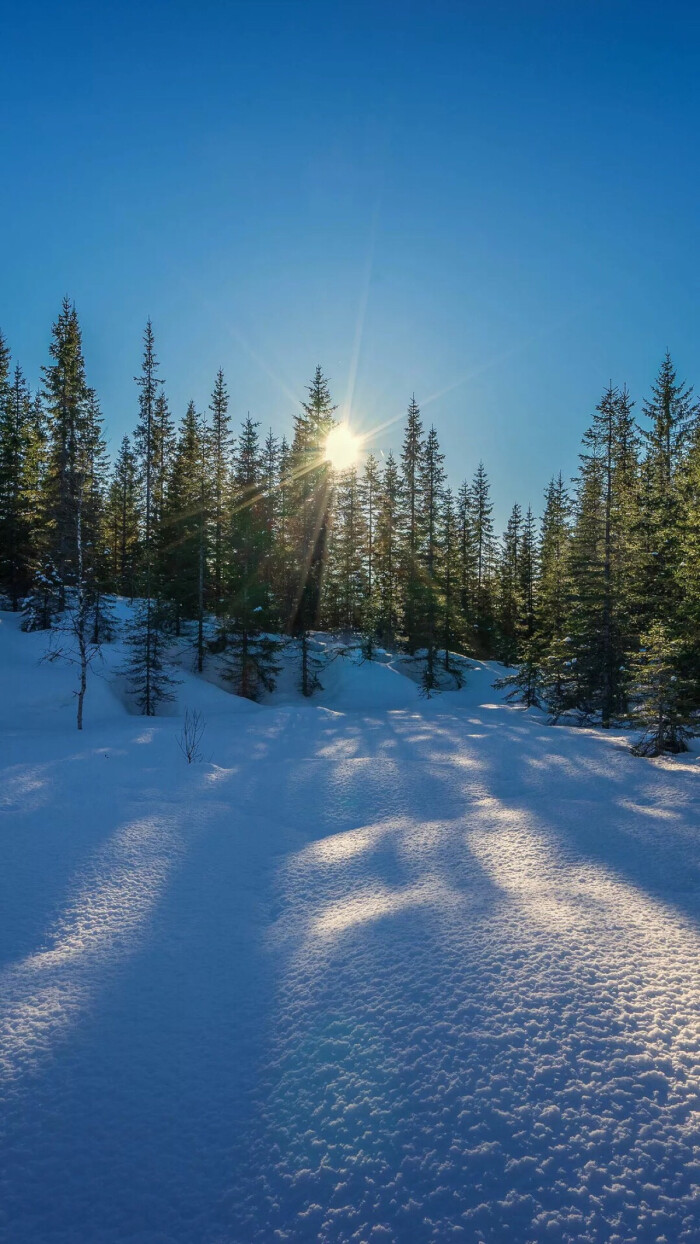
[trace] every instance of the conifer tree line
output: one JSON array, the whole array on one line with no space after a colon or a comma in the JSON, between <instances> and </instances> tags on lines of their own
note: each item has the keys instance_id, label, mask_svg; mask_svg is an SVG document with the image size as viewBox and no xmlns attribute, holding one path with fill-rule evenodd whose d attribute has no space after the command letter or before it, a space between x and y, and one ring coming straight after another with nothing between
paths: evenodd
<instances>
[{"instance_id":1,"label":"conifer tree line","mask_svg":"<svg viewBox=\"0 0 700 1244\"><path fill-rule=\"evenodd\" d=\"M128 678L138 707L149 716L172 694L167 652L177 638L190 641L198 670L215 654L236 692L254 699L275 685L282 636L298 645L301 690L310 695L319 681L313 633L321 628L355 637L368 659L384 647L416 662L424 694L461 683L464 657L498 660L513 669L503 680L512 698L546 710L554 722L566 715L608 727L633 719L643 728L638 751L682 750L700 704L700 409L667 354L637 420L627 388L608 385L584 435L575 480L552 477L539 514L514 504L502 536L494 531L489 483L483 464L456 491L450 487L436 429L425 425L415 397L409 402L400 453L366 457L338 475L325 459L324 444L337 416L327 380L318 366L287 438L264 432L250 414L234 423L225 373L217 372L206 410L191 402L178 420L170 409L150 321L146 326L135 388L135 427L109 464L99 400L87 380L78 314L67 298L55 322L39 389L34 394L0 334L0 595L5 608L24 611L24 629L68 628L76 639L85 674L92 655L113 630L110 600L119 595L137 602L129 635Z\"/></svg>"}]
</instances>

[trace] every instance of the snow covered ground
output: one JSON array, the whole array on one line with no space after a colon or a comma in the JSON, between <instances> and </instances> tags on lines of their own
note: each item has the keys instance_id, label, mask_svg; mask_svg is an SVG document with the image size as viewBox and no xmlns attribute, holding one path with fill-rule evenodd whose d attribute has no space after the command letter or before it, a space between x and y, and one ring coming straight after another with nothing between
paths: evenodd
<instances>
[{"instance_id":1,"label":"snow covered ground","mask_svg":"<svg viewBox=\"0 0 700 1244\"><path fill-rule=\"evenodd\" d=\"M657 762L634 759L617 737L545 726L533 715L503 704L491 687L493 670L478 666L463 691L421 701L414 684L391 668L335 662L323 696L307 704L288 695L256 707L188 674L179 689L179 707L201 708L207 718L203 763L188 767L176 743L182 719L129 717L109 679L90 681L84 734L74 731L73 670L36 664L45 640L19 634L15 617L0 614L0 951L1 1238L13 1244L248 1244L275 1242L541 1241L691 1244L700 1240L700 839L696 756Z\"/></svg>"}]
</instances>

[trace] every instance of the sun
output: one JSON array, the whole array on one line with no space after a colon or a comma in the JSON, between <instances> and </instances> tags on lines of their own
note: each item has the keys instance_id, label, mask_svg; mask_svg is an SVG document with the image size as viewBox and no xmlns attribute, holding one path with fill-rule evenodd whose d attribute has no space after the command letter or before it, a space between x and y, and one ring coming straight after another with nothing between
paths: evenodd
<instances>
[{"instance_id":1,"label":"sun","mask_svg":"<svg viewBox=\"0 0 700 1244\"><path fill-rule=\"evenodd\" d=\"M341 423L333 428L328 435L325 446L325 457L335 471L345 471L357 463L360 453L361 439L352 432L347 424Z\"/></svg>"}]
</instances>

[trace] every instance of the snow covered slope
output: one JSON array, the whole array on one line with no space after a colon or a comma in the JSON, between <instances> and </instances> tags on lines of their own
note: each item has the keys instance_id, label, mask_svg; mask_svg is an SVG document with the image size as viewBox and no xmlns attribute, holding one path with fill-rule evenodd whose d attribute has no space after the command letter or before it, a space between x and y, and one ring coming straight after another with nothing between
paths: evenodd
<instances>
[{"instance_id":1,"label":"snow covered slope","mask_svg":"<svg viewBox=\"0 0 700 1244\"><path fill-rule=\"evenodd\" d=\"M474 670L464 691L422 702L414 685L389 668L339 666L319 701L250 705L185 674L176 714L187 704L206 713L205 763L187 766L177 746L181 716L150 720L129 716L109 677L89 687L84 734L74 731L73 671L36 663L45 641L18 633L15 618L0 621L0 758L0 1097L3 1153L0 1162L0 1239L16 1244L250 1244L257 1241L477 1241L695 1244L700 1238L700 930L700 846L697 760L641 762L614 737L547 726L496 696L488 666Z\"/></svg>"}]
</instances>

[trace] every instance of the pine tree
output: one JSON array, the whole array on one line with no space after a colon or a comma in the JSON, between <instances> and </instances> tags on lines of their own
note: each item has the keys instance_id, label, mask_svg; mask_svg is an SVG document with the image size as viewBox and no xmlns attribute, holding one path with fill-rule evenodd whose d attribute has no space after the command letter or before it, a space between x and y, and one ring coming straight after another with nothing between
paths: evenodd
<instances>
[{"instance_id":1,"label":"pine tree","mask_svg":"<svg viewBox=\"0 0 700 1244\"><path fill-rule=\"evenodd\" d=\"M679 607L674 623L678 637L683 639L684 675L693 682L695 703L700 703L700 575L697 570L700 565L700 427L694 430L687 453L684 459L679 487L681 496L679 557L676 569L677 589L679 597Z\"/></svg>"},{"instance_id":2,"label":"pine tree","mask_svg":"<svg viewBox=\"0 0 700 1244\"><path fill-rule=\"evenodd\" d=\"M598 711L604 728L627 711L627 658L634 647L633 624L635 588L635 549L637 478L636 440L629 396L610 385L602 396L590 427L584 437L578 510L572 550L576 609L572 624L584 709Z\"/></svg>"},{"instance_id":3,"label":"pine tree","mask_svg":"<svg viewBox=\"0 0 700 1244\"><path fill-rule=\"evenodd\" d=\"M130 653L124 670L128 688L140 713L147 716L154 716L159 706L173 700L176 681L171 674L167 657L167 640L161 601L146 596L137 602L134 618L127 630L126 642Z\"/></svg>"},{"instance_id":4,"label":"pine tree","mask_svg":"<svg viewBox=\"0 0 700 1244\"><path fill-rule=\"evenodd\" d=\"M142 597L128 635L130 656L127 668L128 685L142 714L154 716L158 705L171 699L173 680L167 672L165 661L166 648L159 552L161 522L158 515L160 470L162 465L162 408L156 407L162 381L158 378L158 363L155 353L152 325L148 319L144 335L144 346L141 374L135 379L139 389L139 417L135 437L136 450L142 489Z\"/></svg>"},{"instance_id":5,"label":"pine tree","mask_svg":"<svg viewBox=\"0 0 700 1244\"><path fill-rule=\"evenodd\" d=\"M352 465L336 479L334 491L334 513L329 550L329 562L325 590L325 616L331 626L358 632L362 627L367 594L367 582L365 568L366 532L357 469Z\"/></svg>"},{"instance_id":6,"label":"pine tree","mask_svg":"<svg viewBox=\"0 0 700 1244\"><path fill-rule=\"evenodd\" d=\"M518 505L513 510L504 541L504 550L501 568L501 643L506 634L517 663L516 672L499 680L496 685L508 689L507 699L518 701L527 707L540 705L542 649L536 632L537 624L536 593L537 581L537 542L534 517L530 506L523 521ZM504 609L506 591L511 592L509 609ZM505 619L511 624L511 630L506 630Z\"/></svg>"},{"instance_id":7,"label":"pine tree","mask_svg":"<svg viewBox=\"0 0 700 1244\"><path fill-rule=\"evenodd\" d=\"M67 590L74 585L76 576L76 529L80 487L85 485L84 459L86 452L94 452L101 435L86 381L80 328L75 307L66 297L53 330L50 352L52 362L43 369L45 409L48 421L49 438L45 504L48 527L48 556L59 582L59 608L64 609ZM94 547L99 539L99 532L93 529L85 513L83 539Z\"/></svg>"},{"instance_id":8,"label":"pine tree","mask_svg":"<svg viewBox=\"0 0 700 1244\"><path fill-rule=\"evenodd\" d=\"M498 570L498 657L507 666L515 664L519 655L519 640L523 605L520 561L522 536L522 513L519 504L514 504L503 538Z\"/></svg>"},{"instance_id":9,"label":"pine tree","mask_svg":"<svg viewBox=\"0 0 700 1244\"><path fill-rule=\"evenodd\" d=\"M561 473L552 479L546 491L539 552L539 571L537 581L537 601L535 619L535 632L544 652L553 641L563 639L570 611L571 590L570 571L570 527L571 503Z\"/></svg>"},{"instance_id":10,"label":"pine tree","mask_svg":"<svg viewBox=\"0 0 700 1244\"><path fill-rule=\"evenodd\" d=\"M420 469L420 499L421 519L424 536L424 545L420 555L421 577L421 586L416 602L420 614L416 634L425 650L425 666L422 677L422 687L425 694L429 695L440 687L437 668L438 622L440 603L440 564L441 534L440 525L445 474L443 465L444 456L440 450L436 430L432 426L425 442L425 447Z\"/></svg>"},{"instance_id":11,"label":"pine tree","mask_svg":"<svg viewBox=\"0 0 700 1244\"><path fill-rule=\"evenodd\" d=\"M639 619L641 628L647 630L655 620L670 622L676 614L680 605L679 566L681 558L682 470L684 446L698 417L698 409L693 399L692 389L679 381L670 357L667 352L652 389L651 397L644 403L643 412L651 426L644 432L646 451L642 472L640 534L642 565L639 599Z\"/></svg>"},{"instance_id":12,"label":"pine tree","mask_svg":"<svg viewBox=\"0 0 700 1244\"><path fill-rule=\"evenodd\" d=\"M477 654L489 657L494 654L494 617L493 584L494 540L489 482L484 466L480 461L469 494L470 519L473 545L474 573L474 637Z\"/></svg>"},{"instance_id":13,"label":"pine tree","mask_svg":"<svg viewBox=\"0 0 700 1244\"><path fill-rule=\"evenodd\" d=\"M91 620L91 644L98 647L102 639L109 640L115 627L111 607L105 596L110 588L109 557L107 545L106 503L109 468L103 430L103 420L98 399L94 389L88 388L87 393L87 418L84 438L80 450L81 486L79 500L80 534L80 550L75 557L81 564L79 572L87 613Z\"/></svg>"},{"instance_id":14,"label":"pine tree","mask_svg":"<svg viewBox=\"0 0 700 1244\"><path fill-rule=\"evenodd\" d=\"M151 519L154 532L159 532L165 510L168 484L171 472L176 440L174 425L164 391L161 386L155 394L151 429L152 441L151 498Z\"/></svg>"},{"instance_id":15,"label":"pine tree","mask_svg":"<svg viewBox=\"0 0 700 1244\"><path fill-rule=\"evenodd\" d=\"M642 728L642 735L632 749L633 753L640 756L657 756L663 753L677 754L688 750L687 739L695 732L690 700L691 684L682 676L683 654L681 640L673 638L665 624L657 621L642 638L639 652L633 657L631 694L632 708L631 720Z\"/></svg>"},{"instance_id":16,"label":"pine tree","mask_svg":"<svg viewBox=\"0 0 700 1244\"><path fill-rule=\"evenodd\" d=\"M34 424L31 396L20 368L16 366L11 386L4 374L3 342L0 337L0 590L7 598L12 609L16 611L29 590L34 567L36 511L31 506L37 502L30 483Z\"/></svg>"},{"instance_id":17,"label":"pine tree","mask_svg":"<svg viewBox=\"0 0 700 1244\"><path fill-rule=\"evenodd\" d=\"M389 451L381 479L378 504L375 553L377 596L377 633L384 644L392 647L399 631L400 619L400 577L401 491L398 467L393 454Z\"/></svg>"},{"instance_id":18,"label":"pine tree","mask_svg":"<svg viewBox=\"0 0 700 1244\"><path fill-rule=\"evenodd\" d=\"M221 617L224 611L224 590L225 558L224 541L227 516L227 500L230 488L230 460L232 448L229 409L229 396L222 369L219 369L210 401L211 425L208 470L211 488L211 577L213 608L216 616Z\"/></svg>"},{"instance_id":19,"label":"pine tree","mask_svg":"<svg viewBox=\"0 0 700 1244\"><path fill-rule=\"evenodd\" d=\"M205 575L207 544L207 439L205 426L191 401L181 423L172 465L162 523L161 562L166 588L165 594L171 609L175 635L181 636L183 621L195 621L197 625L197 667L201 670L203 664Z\"/></svg>"},{"instance_id":20,"label":"pine tree","mask_svg":"<svg viewBox=\"0 0 700 1244\"><path fill-rule=\"evenodd\" d=\"M114 468L107 501L107 523L112 587L117 594L133 599L137 590L139 561L141 514L139 502L139 483L137 462L129 439L126 435L122 441Z\"/></svg>"},{"instance_id":21,"label":"pine tree","mask_svg":"<svg viewBox=\"0 0 700 1244\"><path fill-rule=\"evenodd\" d=\"M572 652L571 639L567 636L553 638L544 654L538 662L537 673L542 702L546 707L552 723L556 724L562 715L580 707L581 703L580 685L576 667L576 660Z\"/></svg>"},{"instance_id":22,"label":"pine tree","mask_svg":"<svg viewBox=\"0 0 700 1244\"><path fill-rule=\"evenodd\" d=\"M257 422L247 416L237 441L233 465L231 513L229 535L230 557L225 580L226 627L227 643L224 664L224 676L230 680L237 694L253 700L258 699L263 690L272 691L280 667L278 662L279 644L267 631L273 611L273 601L267 572L270 564L271 537L267 491L269 461L260 450Z\"/></svg>"},{"instance_id":23,"label":"pine tree","mask_svg":"<svg viewBox=\"0 0 700 1244\"><path fill-rule=\"evenodd\" d=\"M523 526L520 554L520 589L521 611L518 630L518 651L520 665L521 699L527 708L539 704L539 648L536 637L538 554L536 528L532 508L528 506Z\"/></svg>"},{"instance_id":24,"label":"pine tree","mask_svg":"<svg viewBox=\"0 0 700 1244\"><path fill-rule=\"evenodd\" d=\"M100 635L96 620L96 608L95 601L99 599L94 577L90 569L90 551L85 548L83 525L83 509L86 495L79 485L77 493L76 536L76 568L75 585L69 596L63 626L69 632L75 644L75 651L68 651L68 659L79 667L79 684L76 692L77 710L77 730L83 730L84 704L88 681L88 673L100 650Z\"/></svg>"},{"instance_id":25,"label":"pine tree","mask_svg":"<svg viewBox=\"0 0 700 1244\"><path fill-rule=\"evenodd\" d=\"M567 628L570 616L572 596L571 567L571 503L560 472L550 483L546 491L540 541L533 640L529 648L535 695L546 706L554 722L576 705L577 697L573 658Z\"/></svg>"},{"instance_id":26,"label":"pine tree","mask_svg":"<svg viewBox=\"0 0 700 1244\"><path fill-rule=\"evenodd\" d=\"M5 400L9 397L10 387L11 353L2 331L0 331L0 402L4 405Z\"/></svg>"},{"instance_id":27,"label":"pine tree","mask_svg":"<svg viewBox=\"0 0 700 1244\"><path fill-rule=\"evenodd\" d=\"M291 630L297 584L294 572L293 516L294 484L292 477L292 465L291 448L284 435L280 442L276 493L274 563L274 594L277 606L277 617L282 630Z\"/></svg>"},{"instance_id":28,"label":"pine tree","mask_svg":"<svg viewBox=\"0 0 700 1244\"><path fill-rule=\"evenodd\" d=\"M161 468L161 441L158 426L159 419L156 404L162 382L157 375L159 365L155 354L154 337L150 318L143 333L144 348L141 374L135 378L139 389L139 419L135 435L135 445L142 490L142 515L143 583L146 600L152 600L157 595L156 570L156 544L158 529L158 486Z\"/></svg>"},{"instance_id":29,"label":"pine tree","mask_svg":"<svg viewBox=\"0 0 700 1244\"><path fill-rule=\"evenodd\" d=\"M445 488L442 498L441 533L442 539L440 564L441 612L439 622L440 641L444 651L443 664L445 672L452 675L458 688L463 684L463 677L460 665L454 661L453 653L461 644L463 636L463 620L460 615L459 600L459 582L460 576L458 526L458 521L453 494L451 488Z\"/></svg>"},{"instance_id":30,"label":"pine tree","mask_svg":"<svg viewBox=\"0 0 700 1244\"><path fill-rule=\"evenodd\" d=\"M295 555L294 574L294 590L289 625L290 633L300 639L302 663L302 689L304 695L312 694L312 680L308 673L308 634L319 622L324 567L326 561L331 505L331 482L329 465L325 458L325 442L334 423L333 414L336 408L332 403L327 380L318 366L308 392L308 400L302 404L301 411L295 418L295 429L289 464L290 484L290 526Z\"/></svg>"},{"instance_id":31,"label":"pine tree","mask_svg":"<svg viewBox=\"0 0 700 1244\"><path fill-rule=\"evenodd\" d=\"M264 443L262 458L262 478L261 485L264 501L264 521L266 536L266 556L262 573L269 590L268 616L271 627L278 630L283 614L283 601L280 530L281 469L282 445L270 429Z\"/></svg>"},{"instance_id":32,"label":"pine tree","mask_svg":"<svg viewBox=\"0 0 700 1244\"><path fill-rule=\"evenodd\" d=\"M575 488L575 519L571 536L570 562L572 591L570 615L568 621L570 652L577 684L576 703L584 718L592 715L599 708L601 634L603 587L603 561L602 548L604 525L603 463L600 452L591 452L594 446L589 446L589 452L581 457L581 465Z\"/></svg>"},{"instance_id":33,"label":"pine tree","mask_svg":"<svg viewBox=\"0 0 700 1244\"><path fill-rule=\"evenodd\" d=\"M376 553L378 510L381 487L381 480L378 462L374 454L369 453L365 461L360 488L360 495L365 535L364 560L364 573L366 584L366 596L368 609L376 614L376 586Z\"/></svg>"},{"instance_id":34,"label":"pine tree","mask_svg":"<svg viewBox=\"0 0 700 1244\"><path fill-rule=\"evenodd\" d=\"M472 495L468 482L464 481L459 488L456 505L459 608L463 626L465 642L470 652L474 647L477 628L476 610L477 588L477 553L475 549L474 530L472 519Z\"/></svg>"},{"instance_id":35,"label":"pine tree","mask_svg":"<svg viewBox=\"0 0 700 1244\"><path fill-rule=\"evenodd\" d=\"M409 405L401 457L402 483L402 563L403 625L408 651L412 654L420 644L419 632L423 586L422 567L419 559L423 545L423 537L421 505L421 476L425 448L422 422L419 408L414 395Z\"/></svg>"}]
</instances>

